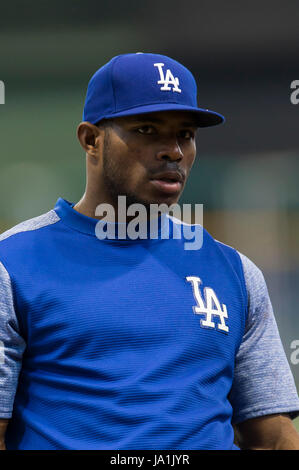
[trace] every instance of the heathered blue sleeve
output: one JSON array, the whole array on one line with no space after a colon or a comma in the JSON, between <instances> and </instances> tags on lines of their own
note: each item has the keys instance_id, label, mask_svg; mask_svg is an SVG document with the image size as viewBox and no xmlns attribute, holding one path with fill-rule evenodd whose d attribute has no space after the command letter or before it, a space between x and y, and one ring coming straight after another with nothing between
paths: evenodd
<instances>
[{"instance_id":1,"label":"heathered blue sleeve","mask_svg":"<svg viewBox=\"0 0 299 470\"><path fill-rule=\"evenodd\" d=\"M15 313L11 282L10 277L4 265L0 262L0 418L10 418L12 414L13 404L17 386L19 373L21 368L22 356L26 346L25 342L19 332L19 327L17 318Z\"/></svg>"},{"instance_id":2,"label":"heathered blue sleeve","mask_svg":"<svg viewBox=\"0 0 299 470\"><path fill-rule=\"evenodd\" d=\"M268 292L264 277L260 269L243 254L239 253L242 262L248 295L248 314L245 331L242 342L236 357L234 379L230 395L230 399L233 409L233 420L234 424L256 417L270 414L283 413L289 413L293 419L299 415L299 399L294 381L281 341Z\"/></svg>"}]
</instances>

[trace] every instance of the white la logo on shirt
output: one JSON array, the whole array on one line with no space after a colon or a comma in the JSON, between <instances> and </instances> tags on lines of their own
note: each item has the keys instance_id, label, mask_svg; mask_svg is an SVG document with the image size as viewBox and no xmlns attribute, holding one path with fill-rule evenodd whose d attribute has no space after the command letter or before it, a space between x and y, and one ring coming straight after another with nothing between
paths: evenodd
<instances>
[{"instance_id":1,"label":"white la logo on shirt","mask_svg":"<svg viewBox=\"0 0 299 470\"><path fill-rule=\"evenodd\" d=\"M158 84L162 84L163 85L160 89L163 91L169 91L172 89L173 92L177 92L181 93L181 89L179 88L178 87L179 83L179 79L178 78L173 76L172 72L168 68L166 71L166 76L164 76L163 68L164 64L165 63L155 63L154 66L158 68L160 76L160 80L157 81ZM174 88L172 88L168 85L172 84Z\"/></svg>"},{"instance_id":2,"label":"white la logo on shirt","mask_svg":"<svg viewBox=\"0 0 299 470\"><path fill-rule=\"evenodd\" d=\"M214 316L218 316L221 322L217 324L217 329L227 333L229 329L225 322L228 317L226 305L222 303L222 308L215 292L212 288L208 287L204 287L204 294L206 305L205 304L200 291L199 286L202 282L201 278L194 276L187 276L186 280L192 284L193 294L198 305L192 307L195 314L201 314L205 315L205 319L201 319L200 322L201 326L211 328L215 328L215 324L212 320Z\"/></svg>"}]
</instances>

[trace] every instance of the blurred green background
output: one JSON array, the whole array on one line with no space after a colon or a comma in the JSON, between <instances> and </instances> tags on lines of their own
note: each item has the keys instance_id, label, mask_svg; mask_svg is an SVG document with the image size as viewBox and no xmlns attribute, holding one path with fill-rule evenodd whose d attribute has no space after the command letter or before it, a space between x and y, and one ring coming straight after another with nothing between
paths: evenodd
<instances>
[{"instance_id":1,"label":"blurred green background","mask_svg":"<svg viewBox=\"0 0 299 470\"><path fill-rule=\"evenodd\" d=\"M143 2L56 0L50 2L30 0L26 2L14 1L1 5L0 26L0 78L5 84L5 104L0 106L0 232L21 221L48 211L60 196L74 202L80 198L85 188L85 157L76 139L76 128L81 119L87 84L91 75L114 55L129 52L152 52L166 54L181 62L192 70L199 84L199 105L218 111L227 117L225 125L199 131L197 159L181 202L204 203L204 225L215 238L233 246L248 256L263 270L270 293L283 345L298 387L299 383L299 365L291 362L291 341L299 340L298 301L299 259L298 239L299 225L299 145L298 141L299 107L292 104L290 98L292 80L299 79L298 46L299 3L292 0L284 3L279 1L223 2L219 0L181 2L174 0Z\"/></svg>"}]
</instances>

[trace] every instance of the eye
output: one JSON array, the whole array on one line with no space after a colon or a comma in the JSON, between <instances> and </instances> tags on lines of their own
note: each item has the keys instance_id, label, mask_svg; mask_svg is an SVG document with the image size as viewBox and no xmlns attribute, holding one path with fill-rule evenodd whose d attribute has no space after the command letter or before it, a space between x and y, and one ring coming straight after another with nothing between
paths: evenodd
<instances>
[{"instance_id":1,"label":"eye","mask_svg":"<svg viewBox=\"0 0 299 470\"><path fill-rule=\"evenodd\" d=\"M139 127L135 130L138 132L142 134L149 135L153 134L155 130L154 130L153 126L149 125L144 125Z\"/></svg>"},{"instance_id":2,"label":"eye","mask_svg":"<svg viewBox=\"0 0 299 470\"><path fill-rule=\"evenodd\" d=\"M180 137L185 138L183 139L189 140L195 137L195 135L193 131L189 130L182 130L180 133Z\"/></svg>"}]
</instances>

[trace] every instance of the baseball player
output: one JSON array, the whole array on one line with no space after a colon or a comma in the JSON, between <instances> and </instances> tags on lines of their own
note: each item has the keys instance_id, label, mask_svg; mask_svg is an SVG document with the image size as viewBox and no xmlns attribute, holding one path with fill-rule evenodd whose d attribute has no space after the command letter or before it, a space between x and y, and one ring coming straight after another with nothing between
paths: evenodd
<instances>
[{"instance_id":1,"label":"baseball player","mask_svg":"<svg viewBox=\"0 0 299 470\"><path fill-rule=\"evenodd\" d=\"M1 443L3 449L63 450L98 449L299 449L299 437L291 421L298 415L299 402L293 378L281 343L264 278L258 267L243 254L216 240L201 226L202 242L200 249L186 249L182 229L186 224L164 212L156 217L156 229L151 236L135 238L123 233L132 220L132 216L110 220L98 208L118 210L119 196L126 197L127 205L140 204L149 212L152 205L176 204L183 190L196 155L195 136L199 128L220 124L224 119L222 115L198 106L196 82L191 72L175 60L159 54L133 53L116 56L97 71L89 82L83 116L77 130L78 138L86 154L87 183L85 193L77 204L60 198L52 210L19 224L2 234L0 240L0 338L2 350L0 369L0 397ZM170 236L162 236L167 223ZM98 236L106 230L106 238Z\"/></svg>"}]
</instances>

